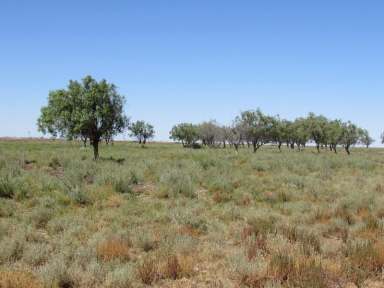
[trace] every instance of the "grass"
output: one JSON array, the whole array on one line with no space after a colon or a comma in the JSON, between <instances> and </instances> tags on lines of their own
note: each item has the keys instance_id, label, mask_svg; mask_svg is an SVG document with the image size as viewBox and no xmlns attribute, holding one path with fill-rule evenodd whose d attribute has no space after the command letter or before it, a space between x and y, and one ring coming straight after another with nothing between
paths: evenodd
<instances>
[{"instance_id":1,"label":"grass","mask_svg":"<svg viewBox=\"0 0 384 288\"><path fill-rule=\"evenodd\" d=\"M240 149L238 153L231 149L185 149L175 144L149 144L146 150L133 143L118 142L101 148L102 158L97 162L92 161L92 150L75 143L56 141L9 141L0 141L0 287L262 287L381 287L384 264L384 243L382 239L384 231L384 149L354 149L351 156L323 151L319 154L309 147L303 153L267 146L254 155L249 149Z\"/></svg>"}]
</instances>

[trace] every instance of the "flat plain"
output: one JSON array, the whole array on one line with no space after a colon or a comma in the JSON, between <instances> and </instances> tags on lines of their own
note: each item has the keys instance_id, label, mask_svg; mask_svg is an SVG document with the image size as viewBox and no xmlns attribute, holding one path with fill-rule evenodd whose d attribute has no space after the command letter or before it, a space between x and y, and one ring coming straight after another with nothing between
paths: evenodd
<instances>
[{"instance_id":1,"label":"flat plain","mask_svg":"<svg viewBox=\"0 0 384 288\"><path fill-rule=\"evenodd\" d=\"M384 149L354 148L350 157L340 149L338 154L323 149L319 154L311 146L300 152L284 148L280 153L276 147L266 146L254 153L249 149L188 149L176 144L151 143L144 148L135 143L121 142L101 146L101 160L93 161L91 148L82 148L80 143L55 141L19 140L1 140L0 145L0 287L154 287L383 287L384 247L383 229L384 209Z\"/></svg>"}]
</instances>

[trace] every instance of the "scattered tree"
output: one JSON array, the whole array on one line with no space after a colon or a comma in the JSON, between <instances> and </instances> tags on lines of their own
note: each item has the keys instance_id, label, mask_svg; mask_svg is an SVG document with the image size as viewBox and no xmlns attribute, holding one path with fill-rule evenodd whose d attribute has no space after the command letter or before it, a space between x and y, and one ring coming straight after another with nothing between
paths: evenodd
<instances>
[{"instance_id":1,"label":"scattered tree","mask_svg":"<svg viewBox=\"0 0 384 288\"><path fill-rule=\"evenodd\" d=\"M174 140L175 141L180 141L184 147L193 147L199 139L198 127L197 126L190 123L183 123L173 127L170 133L170 138Z\"/></svg>"},{"instance_id":2,"label":"scattered tree","mask_svg":"<svg viewBox=\"0 0 384 288\"><path fill-rule=\"evenodd\" d=\"M359 142L367 148L374 143L374 139L371 137L370 136L368 130L364 129L359 129Z\"/></svg>"},{"instance_id":3,"label":"scattered tree","mask_svg":"<svg viewBox=\"0 0 384 288\"><path fill-rule=\"evenodd\" d=\"M128 128L129 129L131 133L130 134L131 137L136 137L139 143L140 144L145 145L148 140L154 137L155 133L153 125L149 124L144 121L137 121L135 122L130 124Z\"/></svg>"},{"instance_id":4,"label":"scattered tree","mask_svg":"<svg viewBox=\"0 0 384 288\"><path fill-rule=\"evenodd\" d=\"M49 93L48 100L48 105L41 109L41 115L38 121L38 129L45 134L48 133L54 136L59 135L68 139L83 139L85 144L88 138L93 147L95 160L99 159L99 144L102 139L111 139L115 135L122 133L127 124L128 120L123 111L123 107L125 100L123 96L118 93L115 85L107 82L106 80L97 81L90 76L86 76L82 81L70 81L67 89L54 90Z\"/></svg>"}]
</instances>

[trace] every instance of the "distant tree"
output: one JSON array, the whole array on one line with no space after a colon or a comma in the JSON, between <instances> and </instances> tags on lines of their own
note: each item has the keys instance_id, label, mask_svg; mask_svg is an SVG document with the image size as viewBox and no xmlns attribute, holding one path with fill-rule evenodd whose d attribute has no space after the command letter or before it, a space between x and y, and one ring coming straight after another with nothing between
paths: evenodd
<instances>
[{"instance_id":1,"label":"distant tree","mask_svg":"<svg viewBox=\"0 0 384 288\"><path fill-rule=\"evenodd\" d=\"M323 116L318 116L311 112L305 120L306 128L310 136L310 139L315 142L316 146L318 152L320 152L320 145L327 143L326 138L326 130L328 122L327 118Z\"/></svg>"},{"instance_id":2,"label":"distant tree","mask_svg":"<svg viewBox=\"0 0 384 288\"><path fill-rule=\"evenodd\" d=\"M222 133L221 129L217 123L216 121L212 120L211 121L202 123L197 126L199 138L202 142L203 145L206 145L212 147L220 140L221 134Z\"/></svg>"},{"instance_id":3,"label":"distant tree","mask_svg":"<svg viewBox=\"0 0 384 288\"><path fill-rule=\"evenodd\" d=\"M294 148L294 143L296 144L299 151L302 150L310 139L311 135L307 126L307 122L305 118L297 118L292 124L290 128L291 129L290 133L292 134L293 141L290 148Z\"/></svg>"},{"instance_id":4,"label":"distant tree","mask_svg":"<svg viewBox=\"0 0 384 288\"><path fill-rule=\"evenodd\" d=\"M139 144L145 145L148 140L154 137L155 133L154 126L144 121L137 121L132 123L131 123L128 128L130 132L130 136L133 137L137 138Z\"/></svg>"},{"instance_id":5,"label":"distant tree","mask_svg":"<svg viewBox=\"0 0 384 288\"><path fill-rule=\"evenodd\" d=\"M329 145L331 151L333 151L337 154L337 147L340 143L342 140L343 133L342 124L341 120L332 120L334 121L330 121L327 125L326 132L326 138Z\"/></svg>"},{"instance_id":6,"label":"distant tree","mask_svg":"<svg viewBox=\"0 0 384 288\"><path fill-rule=\"evenodd\" d=\"M245 131L244 127L241 122L235 121L230 127L226 127L226 128L228 139L229 144L234 147L237 152L242 142L244 141L246 132Z\"/></svg>"},{"instance_id":7,"label":"distant tree","mask_svg":"<svg viewBox=\"0 0 384 288\"><path fill-rule=\"evenodd\" d=\"M260 109L255 110L257 111L249 110L241 113L241 114L236 120L245 131L245 136L246 140L250 142L253 147L253 151L255 152L262 146L269 141L270 137L270 133L273 125L273 121L272 118L262 113Z\"/></svg>"},{"instance_id":8,"label":"distant tree","mask_svg":"<svg viewBox=\"0 0 384 288\"><path fill-rule=\"evenodd\" d=\"M354 124L350 122L347 122L342 124L342 132L341 143L344 147L349 156L350 154L350 147L357 144L359 140L359 128Z\"/></svg>"},{"instance_id":9,"label":"distant tree","mask_svg":"<svg viewBox=\"0 0 384 288\"><path fill-rule=\"evenodd\" d=\"M383 145L384 143L384 131L381 135L381 139Z\"/></svg>"},{"instance_id":10,"label":"distant tree","mask_svg":"<svg viewBox=\"0 0 384 288\"><path fill-rule=\"evenodd\" d=\"M274 142L278 145L278 148L281 152L281 147L283 143L288 141L289 136L288 134L288 130L289 122L285 120L281 120L277 115L276 117L271 117L272 125L270 133L271 141Z\"/></svg>"},{"instance_id":11,"label":"distant tree","mask_svg":"<svg viewBox=\"0 0 384 288\"><path fill-rule=\"evenodd\" d=\"M99 157L99 144L102 139L110 139L115 135L122 133L127 124L128 120L123 111L123 107L125 100L123 96L118 93L115 85L109 83L105 80L97 81L90 76L86 76L81 82L77 81L70 81L67 89L56 90L49 93L48 101L48 105L41 109L41 115L38 121L38 129L45 134L48 133L54 136L59 135L68 139L76 139L81 138L85 143L89 139L94 151L94 158L96 161Z\"/></svg>"},{"instance_id":12,"label":"distant tree","mask_svg":"<svg viewBox=\"0 0 384 288\"><path fill-rule=\"evenodd\" d=\"M175 125L170 132L170 138L175 141L180 141L184 147L193 147L199 139L198 127L197 126L190 123L180 123L182 124Z\"/></svg>"},{"instance_id":13,"label":"distant tree","mask_svg":"<svg viewBox=\"0 0 384 288\"><path fill-rule=\"evenodd\" d=\"M374 143L374 139L371 137L370 136L368 130L364 129L359 129L359 142L367 148L369 148L370 145Z\"/></svg>"}]
</instances>

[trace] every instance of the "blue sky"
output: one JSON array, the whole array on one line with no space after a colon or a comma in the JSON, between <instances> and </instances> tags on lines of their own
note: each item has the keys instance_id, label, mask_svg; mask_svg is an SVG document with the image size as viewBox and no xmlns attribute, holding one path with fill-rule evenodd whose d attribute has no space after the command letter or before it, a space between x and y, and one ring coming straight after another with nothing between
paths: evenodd
<instances>
[{"instance_id":1,"label":"blue sky","mask_svg":"<svg viewBox=\"0 0 384 288\"><path fill-rule=\"evenodd\" d=\"M41 107L46 103L48 91L65 87L69 79L80 79L88 74L98 79L104 78L116 84L127 99L126 112L133 119L144 119L154 124L159 140L166 140L173 124L186 121L193 122L214 119L222 123L229 123L242 110L260 108L265 112L291 119L311 112L321 113L329 117L351 120L368 129L377 140L384 127L382 112L384 105L384 1L327 1L302 1L290 0L252 1L198 0L168 1L164 0L110 1L39 1L1 0L0 8L0 136L37 136L36 123Z\"/></svg>"}]
</instances>

